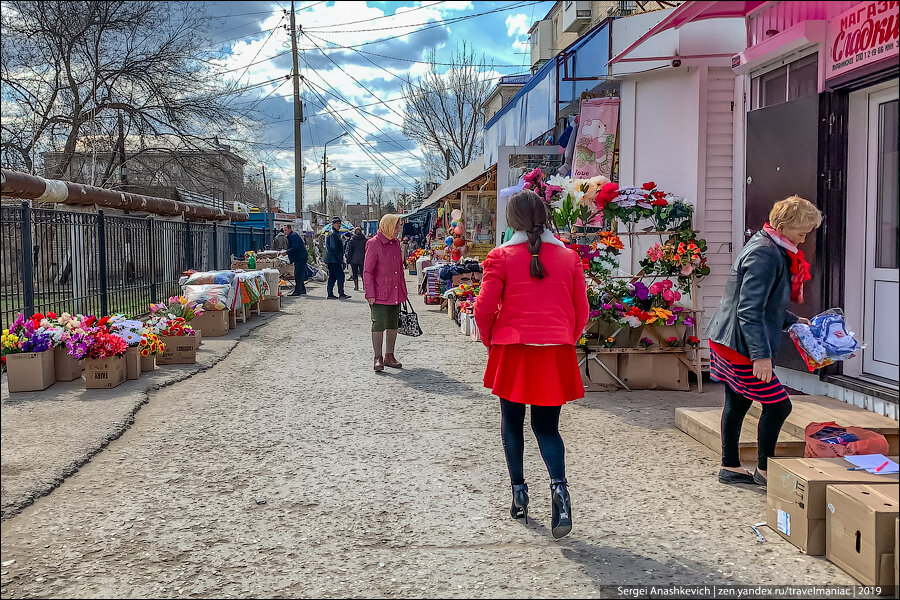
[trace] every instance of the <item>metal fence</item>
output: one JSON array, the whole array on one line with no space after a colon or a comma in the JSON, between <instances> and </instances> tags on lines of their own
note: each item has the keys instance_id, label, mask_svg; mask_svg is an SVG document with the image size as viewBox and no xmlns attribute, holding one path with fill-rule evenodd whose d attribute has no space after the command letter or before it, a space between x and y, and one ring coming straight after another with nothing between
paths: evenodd
<instances>
[{"instance_id":1,"label":"metal fence","mask_svg":"<svg viewBox=\"0 0 900 600\"><path fill-rule=\"evenodd\" d=\"M261 250L267 247L269 233L266 229L162 220L152 217L109 216L100 211L93 213L72 212L30 207L27 202L19 206L0 206L0 242L2 246L2 273L0 277L0 323L5 329L20 311L28 316L36 312L64 312L101 315L119 313L138 315L146 313L149 304L180 293L179 279L186 270L204 271L229 268L232 256L243 256L247 250Z\"/></svg>"}]
</instances>

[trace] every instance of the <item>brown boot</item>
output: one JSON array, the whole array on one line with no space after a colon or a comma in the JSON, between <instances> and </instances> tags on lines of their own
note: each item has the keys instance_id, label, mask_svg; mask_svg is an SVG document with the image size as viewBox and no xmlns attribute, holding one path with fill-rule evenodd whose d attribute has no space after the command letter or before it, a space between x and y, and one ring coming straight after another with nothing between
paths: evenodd
<instances>
[{"instance_id":1,"label":"brown boot","mask_svg":"<svg viewBox=\"0 0 900 600\"><path fill-rule=\"evenodd\" d=\"M384 365L385 365L383 357L377 356L374 359L374 371L379 372L384 370Z\"/></svg>"},{"instance_id":2,"label":"brown boot","mask_svg":"<svg viewBox=\"0 0 900 600\"><path fill-rule=\"evenodd\" d=\"M402 368L402 364L396 360L394 354L386 354L384 358L384 365L389 367L398 369Z\"/></svg>"}]
</instances>

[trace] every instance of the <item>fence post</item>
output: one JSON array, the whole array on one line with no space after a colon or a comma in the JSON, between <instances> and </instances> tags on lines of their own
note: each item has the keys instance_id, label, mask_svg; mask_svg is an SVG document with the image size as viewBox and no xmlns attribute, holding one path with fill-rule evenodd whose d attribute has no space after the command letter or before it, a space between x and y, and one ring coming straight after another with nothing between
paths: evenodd
<instances>
[{"instance_id":1,"label":"fence post","mask_svg":"<svg viewBox=\"0 0 900 600\"><path fill-rule=\"evenodd\" d=\"M20 222L22 243L23 297L23 302L27 318L35 313L34 282L34 251L32 235L32 210L28 202L22 202L21 223Z\"/></svg>"},{"instance_id":2,"label":"fence post","mask_svg":"<svg viewBox=\"0 0 900 600\"><path fill-rule=\"evenodd\" d=\"M193 247L194 249L193 239L191 231L191 224L188 220L184 222L185 252L185 265L187 269L195 269Z\"/></svg>"},{"instance_id":3,"label":"fence post","mask_svg":"<svg viewBox=\"0 0 900 600\"><path fill-rule=\"evenodd\" d=\"M220 269L218 261L218 224L213 222L212 229L212 270L218 270Z\"/></svg>"},{"instance_id":4,"label":"fence post","mask_svg":"<svg viewBox=\"0 0 900 600\"><path fill-rule=\"evenodd\" d=\"M100 289L100 301L101 315L104 316L108 315L108 307L109 309L108 296L107 263L107 252L105 230L105 216L103 210L98 210L97 216L98 236L99 279Z\"/></svg>"},{"instance_id":5,"label":"fence post","mask_svg":"<svg viewBox=\"0 0 900 600\"><path fill-rule=\"evenodd\" d=\"M150 284L150 289L151 303L156 303L157 299L157 273L156 254L155 231L154 221L153 217L147 217L148 242L149 252Z\"/></svg>"}]
</instances>

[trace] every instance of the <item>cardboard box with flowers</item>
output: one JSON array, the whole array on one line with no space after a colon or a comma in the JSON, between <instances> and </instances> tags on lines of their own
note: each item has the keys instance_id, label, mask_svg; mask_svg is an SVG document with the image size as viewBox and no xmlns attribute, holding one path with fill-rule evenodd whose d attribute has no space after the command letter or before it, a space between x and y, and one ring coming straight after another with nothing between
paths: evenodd
<instances>
[{"instance_id":1,"label":"cardboard box with flowers","mask_svg":"<svg viewBox=\"0 0 900 600\"><path fill-rule=\"evenodd\" d=\"M126 364L126 377L130 380L134 380L138 379L142 371L141 364L140 345L144 335L147 330L146 325L140 320L129 319L124 315L116 315L111 318L108 324L110 332L122 338L126 343L128 347L124 355Z\"/></svg>"},{"instance_id":2,"label":"cardboard box with flowers","mask_svg":"<svg viewBox=\"0 0 900 600\"><path fill-rule=\"evenodd\" d=\"M108 317L104 317L96 321L95 325L86 330L83 343L86 348L85 361L85 389L110 389L122 384L126 380L127 368L124 354L128 348L128 343L121 337L108 331ZM91 317L85 321L90 322Z\"/></svg>"},{"instance_id":3,"label":"cardboard box with flowers","mask_svg":"<svg viewBox=\"0 0 900 600\"><path fill-rule=\"evenodd\" d=\"M9 392L39 391L47 388L55 382L55 371L54 354L52 350L52 340L49 334L40 328L40 321L44 315L34 315L39 319L31 318L27 320L19 313L9 329L4 330L0 336L0 356L7 370Z\"/></svg>"},{"instance_id":4,"label":"cardboard box with flowers","mask_svg":"<svg viewBox=\"0 0 900 600\"><path fill-rule=\"evenodd\" d=\"M157 357L165 352L166 346L159 336L148 329L143 335L139 344L140 364L142 372L149 372L155 370Z\"/></svg>"},{"instance_id":5,"label":"cardboard box with flowers","mask_svg":"<svg viewBox=\"0 0 900 600\"><path fill-rule=\"evenodd\" d=\"M147 321L148 330L158 335L165 347L164 351L157 356L157 365L184 364L194 364L196 360L196 353L200 343L200 333L196 331L188 324L195 314L202 313L202 307L187 300L183 297L178 298L172 297L167 304L150 304L151 317Z\"/></svg>"}]
</instances>

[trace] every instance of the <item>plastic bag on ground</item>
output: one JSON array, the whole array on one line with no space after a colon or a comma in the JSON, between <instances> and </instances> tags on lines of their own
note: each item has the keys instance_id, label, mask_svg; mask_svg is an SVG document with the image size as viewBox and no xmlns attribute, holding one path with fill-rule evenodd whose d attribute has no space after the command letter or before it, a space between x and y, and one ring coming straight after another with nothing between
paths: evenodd
<instances>
[{"instance_id":1,"label":"plastic bag on ground","mask_svg":"<svg viewBox=\"0 0 900 600\"><path fill-rule=\"evenodd\" d=\"M844 427L832 422L810 423L805 429L805 439L806 443L804 457L811 458L833 458L854 455L881 454L888 454L890 449L887 439L882 435L863 428L850 426Z\"/></svg>"}]
</instances>

